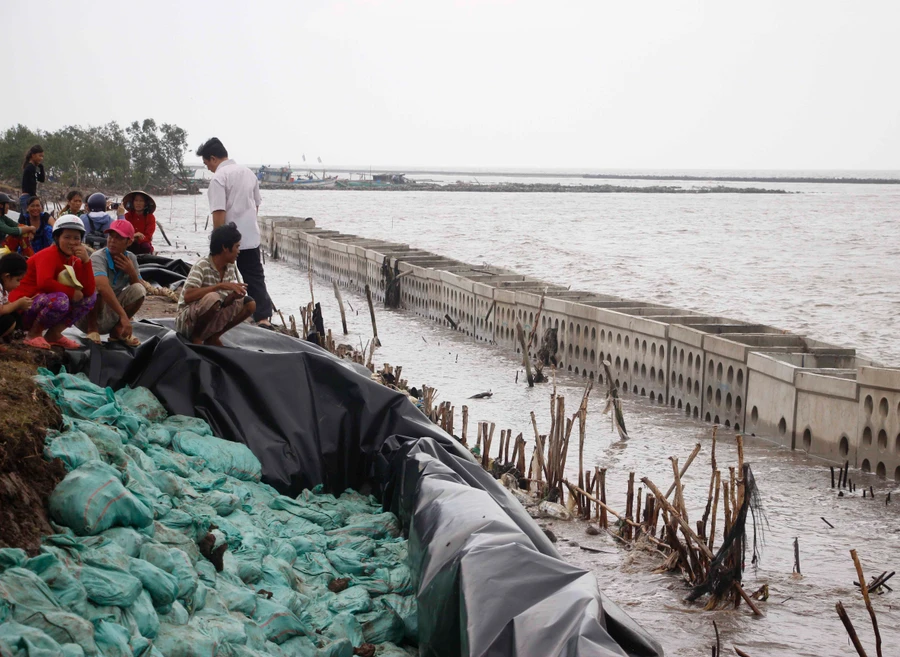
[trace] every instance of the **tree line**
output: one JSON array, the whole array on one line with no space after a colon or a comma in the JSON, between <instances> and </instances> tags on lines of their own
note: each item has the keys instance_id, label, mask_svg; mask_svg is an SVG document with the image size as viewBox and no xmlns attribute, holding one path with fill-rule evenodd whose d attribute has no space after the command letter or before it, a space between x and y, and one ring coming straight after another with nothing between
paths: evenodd
<instances>
[{"instance_id":1,"label":"tree line","mask_svg":"<svg viewBox=\"0 0 900 657\"><path fill-rule=\"evenodd\" d=\"M31 145L40 144L45 150L45 165L48 181L75 188L87 187L114 190L139 189L160 192L187 185L193 175L184 166L183 158L188 148L186 131L176 125L166 123L158 124L152 119L145 119L141 122L135 121L124 128L116 121L97 126L65 126L55 131L33 130L26 126L18 124L0 133L0 177L17 187L21 180L24 156Z\"/></svg>"}]
</instances>

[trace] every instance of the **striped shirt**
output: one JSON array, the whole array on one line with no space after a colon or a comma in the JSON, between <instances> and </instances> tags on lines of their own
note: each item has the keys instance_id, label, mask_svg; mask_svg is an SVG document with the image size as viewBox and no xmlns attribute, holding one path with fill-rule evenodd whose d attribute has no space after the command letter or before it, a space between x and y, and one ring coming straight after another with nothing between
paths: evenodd
<instances>
[{"instance_id":1,"label":"striped shirt","mask_svg":"<svg viewBox=\"0 0 900 657\"><path fill-rule=\"evenodd\" d=\"M220 278L219 274L209 256L200 259L193 265L182 288L177 309L179 316L188 305L184 300L184 292L189 289L211 287L222 282L241 282L236 265L232 263L226 266L224 276ZM229 293L225 291L218 292L223 300Z\"/></svg>"}]
</instances>

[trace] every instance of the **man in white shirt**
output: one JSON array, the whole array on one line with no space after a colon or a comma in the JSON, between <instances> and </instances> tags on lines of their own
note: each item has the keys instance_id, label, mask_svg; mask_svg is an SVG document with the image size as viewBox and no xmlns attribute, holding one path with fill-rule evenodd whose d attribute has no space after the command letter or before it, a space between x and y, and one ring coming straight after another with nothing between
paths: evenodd
<instances>
[{"instance_id":1,"label":"man in white shirt","mask_svg":"<svg viewBox=\"0 0 900 657\"><path fill-rule=\"evenodd\" d=\"M237 164L233 159L229 159L227 151L219 139L214 137L203 144L197 151L208 170L214 174L208 189L208 198L214 229L233 222L242 236L237 266L247 286L247 294L257 303L253 318L260 327L271 328L272 303L267 291L260 251L260 235L257 219L261 199L258 181L255 175L249 168Z\"/></svg>"}]
</instances>

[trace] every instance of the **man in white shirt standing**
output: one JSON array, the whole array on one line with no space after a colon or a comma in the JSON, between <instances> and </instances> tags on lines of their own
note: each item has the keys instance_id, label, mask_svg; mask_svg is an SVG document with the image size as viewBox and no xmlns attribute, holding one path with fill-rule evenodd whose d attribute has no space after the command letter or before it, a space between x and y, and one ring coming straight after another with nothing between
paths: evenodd
<instances>
[{"instance_id":1,"label":"man in white shirt standing","mask_svg":"<svg viewBox=\"0 0 900 657\"><path fill-rule=\"evenodd\" d=\"M240 252L236 264L247 286L247 294L257 303L253 318L260 327L271 328L272 303L267 291L260 251L260 233L257 220L261 199L257 177L249 168L237 164L233 159L229 159L227 151L219 138L213 137L203 144L197 151L208 170L214 174L208 189L208 198L214 229L233 222L241 234Z\"/></svg>"}]
</instances>

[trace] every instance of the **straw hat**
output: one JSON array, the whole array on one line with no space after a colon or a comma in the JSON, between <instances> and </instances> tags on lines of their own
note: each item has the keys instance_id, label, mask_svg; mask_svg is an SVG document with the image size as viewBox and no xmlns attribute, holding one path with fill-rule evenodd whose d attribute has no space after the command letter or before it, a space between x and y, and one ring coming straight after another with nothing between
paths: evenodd
<instances>
[{"instance_id":1,"label":"straw hat","mask_svg":"<svg viewBox=\"0 0 900 657\"><path fill-rule=\"evenodd\" d=\"M128 211L133 211L133 200L138 193L145 197L146 205L144 212L146 214L152 214L155 212L156 206L155 200L147 193L141 190L134 190L124 196L122 203Z\"/></svg>"}]
</instances>

